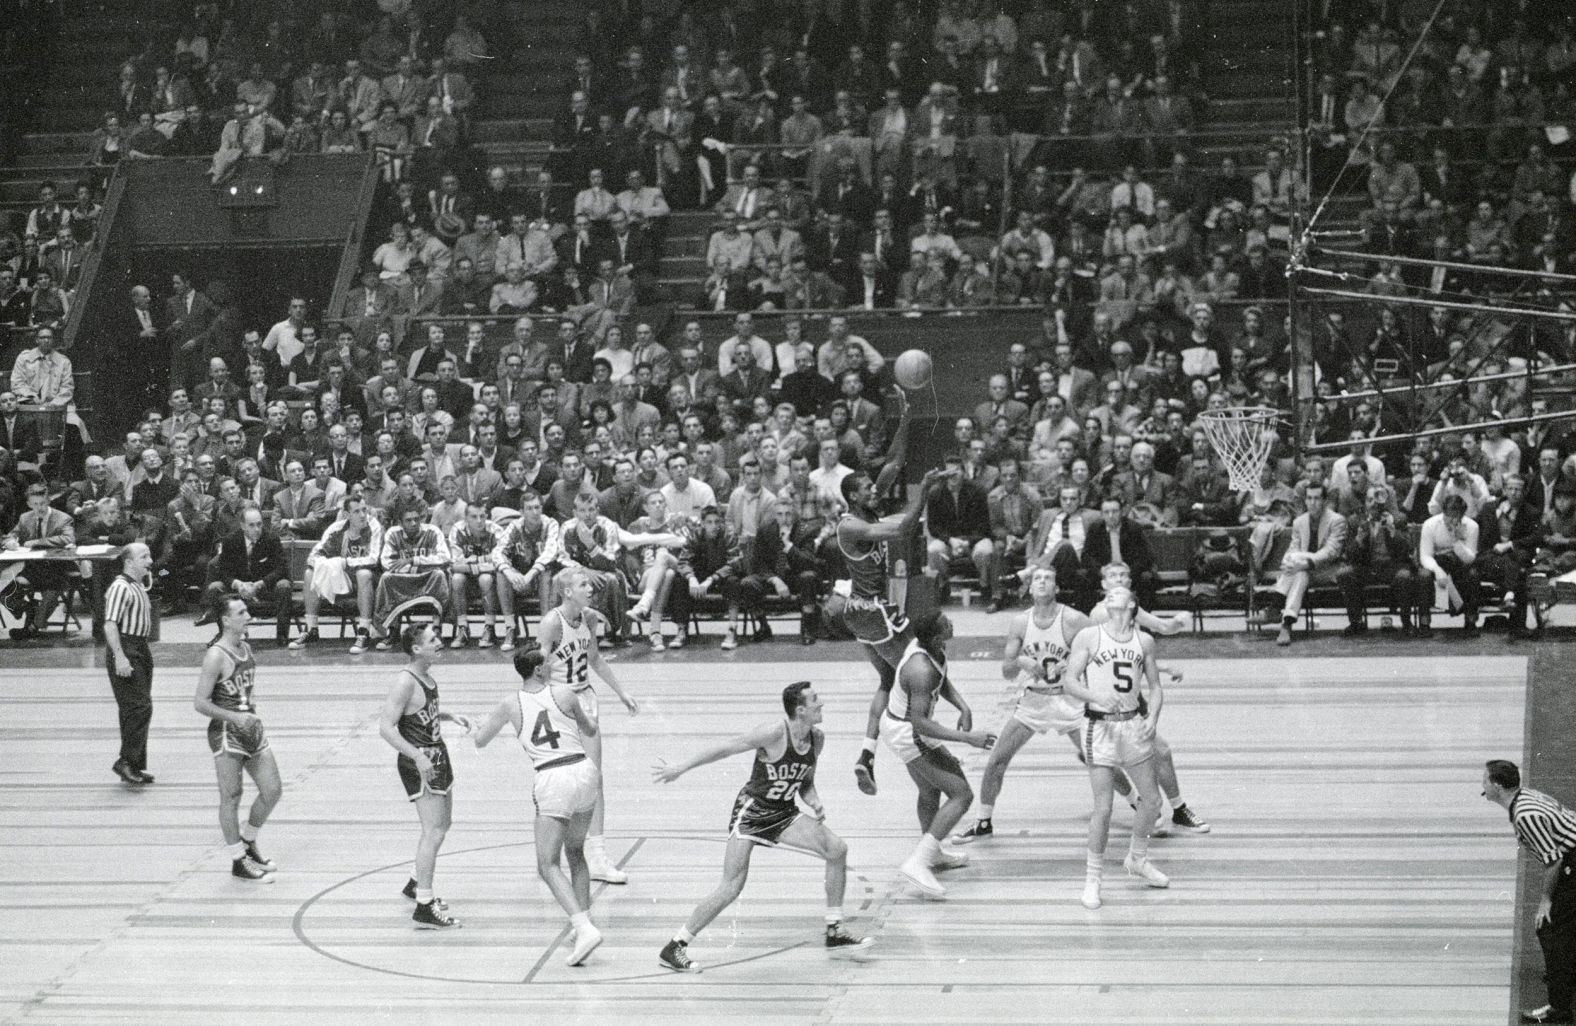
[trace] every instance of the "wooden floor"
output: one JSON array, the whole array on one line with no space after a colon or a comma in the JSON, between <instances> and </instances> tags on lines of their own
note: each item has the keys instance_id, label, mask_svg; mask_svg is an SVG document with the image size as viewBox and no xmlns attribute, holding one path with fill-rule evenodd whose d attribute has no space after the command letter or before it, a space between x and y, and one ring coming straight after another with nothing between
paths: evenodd
<instances>
[{"instance_id":1,"label":"wooden floor","mask_svg":"<svg viewBox=\"0 0 1576 1026\"><path fill-rule=\"evenodd\" d=\"M997 810L997 839L972 849L973 865L947 876L947 901L923 902L896 884L894 868L914 841L913 787L888 752L878 758L879 797L859 796L850 774L872 676L862 662L801 662L786 644L750 664L672 656L618 661L621 677L647 704L642 716L606 715L609 849L632 875L628 887L599 887L594 915L608 938L585 969L566 968L562 916L534 874L528 765L517 746L455 744L456 820L438 868L438 890L466 926L444 936L412 931L402 888L418 831L374 721L395 658L359 662L261 649L257 695L287 787L261 846L282 868L271 887L232 880L219 850L211 762L191 700L194 666L160 666L150 766L160 782L132 792L109 775L117 728L102 669L0 670L0 1021L34 1023L690 1023L1505 1023L1516 857L1502 813L1477 797L1481 760L1522 750L1524 658L1230 659L1180 662L1188 680L1169 692L1163 729L1175 748L1185 799L1215 826L1211 835L1157 840L1152 855L1174 881L1170 891L1146 891L1108 864L1104 908L1091 914L1078 903L1089 797L1085 777L1062 739L1032 741L1013 766ZM800 854L761 852L743 898L691 947L705 974L678 978L657 967L656 952L718 878L726 814L749 768L744 756L663 787L650 783L649 766L776 715L781 684L809 675L826 698L829 744L819 781L834 827L850 842L852 926L876 937L876 961L830 964L820 949L821 865ZM440 666L445 709L481 713L510 688L501 660ZM982 720L999 721L1004 688L988 643L958 644L953 672ZM1130 815L1123 808L1113 822L1112 856L1124 851ZM976 785L984 756L971 750L964 760Z\"/></svg>"}]
</instances>

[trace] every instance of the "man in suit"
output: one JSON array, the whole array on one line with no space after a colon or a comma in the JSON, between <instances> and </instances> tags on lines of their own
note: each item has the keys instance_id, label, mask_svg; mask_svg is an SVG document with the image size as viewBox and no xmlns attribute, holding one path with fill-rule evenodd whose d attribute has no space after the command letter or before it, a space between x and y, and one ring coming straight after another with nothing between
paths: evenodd
<instances>
[{"instance_id":1,"label":"man in suit","mask_svg":"<svg viewBox=\"0 0 1576 1026\"><path fill-rule=\"evenodd\" d=\"M679 353L679 368L674 380L683 383L692 400L699 400L710 385L720 381L720 376L716 370L702 365L700 327L697 322L691 322L684 328L684 336Z\"/></svg>"},{"instance_id":2,"label":"man in suit","mask_svg":"<svg viewBox=\"0 0 1576 1026\"><path fill-rule=\"evenodd\" d=\"M369 349L378 332L396 330L395 313L398 308L398 299L394 287L382 280L376 267L370 265L362 270L360 285L348 292L339 313L339 319L350 326L354 332L357 343Z\"/></svg>"},{"instance_id":3,"label":"man in suit","mask_svg":"<svg viewBox=\"0 0 1576 1026\"><path fill-rule=\"evenodd\" d=\"M1118 340L1109 347L1112 369L1102 374L1102 384L1117 380L1124 386L1126 401L1142 409L1148 409L1151 403L1151 371L1146 367L1135 364L1133 346L1125 340Z\"/></svg>"},{"instance_id":4,"label":"man in suit","mask_svg":"<svg viewBox=\"0 0 1576 1026\"><path fill-rule=\"evenodd\" d=\"M117 315L118 325L112 336L118 366L125 374L124 386L115 390L115 407L112 413L118 427L129 425L140 409L154 404L167 393L168 370L162 366L169 355L168 347L159 344L161 331L152 307L151 293L147 287L137 284L130 289L130 305Z\"/></svg>"},{"instance_id":5,"label":"man in suit","mask_svg":"<svg viewBox=\"0 0 1576 1026\"><path fill-rule=\"evenodd\" d=\"M808 263L811 268L825 274L838 285L846 286L857 272L860 249L858 230L848 223L841 211L829 210L823 215L822 223L810 232L805 248Z\"/></svg>"},{"instance_id":6,"label":"man in suit","mask_svg":"<svg viewBox=\"0 0 1576 1026\"><path fill-rule=\"evenodd\" d=\"M988 431L998 416L1005 416L1008 420L1013 437L1021 439L1027 437L1032 427L1029 422L1030 406L1012 397L1009 377L1004 374L991 375L988 384L988 398L977 405L973 413L974 421L981 431Z\"/></svg>"},{"instance_id":7,"label":"man in suit","mask_svg":"<svg viewBox=\"0 0 1576 1026\"><path fill-rule=\"evenodd\" d=\"M1155 451L1153 444L1147 441L1136 441L1130 453L1130 468L1113 477L1111 492L1122 499L1125 507L1132 511L1141 506L1152 507L1144 513L1159 520L1157 526L1175 526L1178 519L1177 490L1174 478L1154 469Z\"/></svg>"},{"instance_id":8,"label":"man in suit","mask_svg":"<svg viewBox=\"0 0 1576 1026\"><path fill-rule=\"evenodd\" d=\"M995 551L987 491L964 477L961 456L953 452L945 458L945 487L931 489L926 500L925 512L929 536L927 544L927 562L931 574L945 581L951 562L956 559L969 558L976 568L984 595L995 595Z\"/></svg>"},{"instance_id":9,"label":"man in suit","mask_svg":"<svg viewBox=\"0 0 1576 1026\"><path fill-rule=\"evenodd\" d=\"M320 535L325 522L325 497L315 484L308 480L305 466L299 459L291 459L285 465L285 485L274 493L272 511L277 531L283 539L315 538Z\"/></svg>"},{"instance_id":10,"label":"man in suit","mask_svg":"<svg viewBox=\"0 0 1576 1026\"><path fill-rule=\"evenodd\" d=\"M1099 404L1103 394L1099 380L1093 372L1076 364L1073 345L1068 342L1059 342L1054 346L1053 353L1055 365L1052 371L1056 378L1056 391L1068 402L1068 408L1080 417Z\"/></svg>"},{"instance_id":11,"label":"man in suit","mask_svg":"<svg viewBox=\"0 0 1576 1026\"><path fill-rule=\"evenodd\" d=\"M891 308L895 299L895 287L891 273L882 269L877 262L875 255L870 252L860 253L858 269L849 285L846 297L851 308L869 310Z\"/></svg>"},{"instance_id":12,"label":"man in suit","mask_svg":"<svg viewBox=\"0 0 1576 1026\"><path fill-rule=\"evenodd\" d=\"M19 463L33 464L37 462L41 447L37 426L19 414L16 396L10 390L0 392L0 447L11 451Z\"/></svg>"},{"instance_id":13,"label":"man in suit","mask_svg":"<svg viewBox=\"0 0 1576 1026\"><path fill-rule=\"evenodd\" d=\"M233 591L246 601L249 609L274 617L276 621L276 643L281 646L287 643L290 620L292 583L289 576L289 560L278 535L266 529L261 509L248 506L241 514L241 528L222 541L218 553L209 565L209 582L204 593L204 612L196 623L200 626L216 622L215 610L220 599L225 593Z\"/></svg>"},{"instance_id":14,"label":"man in suit","mask_svg":"<svg viewBox=\"0 0 1576 1026\"><path fill-rule=\"evenodd\" d=\"M772 376L770 371L757 366L755 351L749 345L736 345L732 350L733 369L721 379L723 396L739 410L748 410L757 396L765 397L770 389Z\"/></svg>"},{"instance_id":15,"label":"man in suit","mask_svg":"<svg viewBox=\"0 0 1576 1026\"><path fill-rule=\"evenodd\" d=\"M361 479L364 471L364 458L349 450L349 433L343 424L336 424L327 431L328 449L323 455L328 460L331 477L347 484ZM325 495L325 508L332 511L338 508L328 503Z\"/></svg>"},{"instance_id":16,"label":"man in suit","mask_svg":"<svg viewBox=\"0 0 1576 1026\"><path fill-rule=\"evenodd\" d=\"M578 326L574 320L566 318L559 321L557 337L549 355L559 357L563 362L565 380L581 384L590 382L591 378L594 345L590 340L582 337Z\"/></svg>"},{"instance_id":17,"label":"man in suit","mask_svg":"<svg viewBox=\"0 0 1576 1026\"><path fill-rule=\"evenodd\" d=\"M1125 517L1127 507L1117 495L1108 495L1101 500L1100 519L1090 524L1081 559L1083 569L1087 580L1099 580L1105 566L1114 563L1123 563L1129 567L1134 588L1142 607L1153 608L1159 583L1145 527Z\"/></svg>"},{"instance_id":18,"label":"man in suit","mask_svg":"<svg viewBox=\"0 0 1576 1026\"><path fill-rule=\"evenodd\" d=\"M868 223L874 208L874 195L869 186L859 178L852 156L839 159L836 177L823 183L817 196L817 207L826 212L836 211L848 221L857 224Z\"/></svg>"},{"instance_id":19,"label":"man in suit","mask_svg":"<svg viewBox=\"0 0 1576 1026\"><path fill-rule=\"evenodd\" d=\"M434 56L430 63L430 75L427 82L429 94L438 99L442 110L460 120L462 128L475 100L474 90L464 73L450 70L444 58Z\"/></svg>"},{"instance_id":20,"label":"man in suit","mask_svg":"<svg viewBox=\"0 0 1576 1026\"><path fill-rule=\"evenodd\" d=\"M203 333L217 313L210 299L194 288L189 272L179 271L172 275L173 294L166 300L163 334L169 344L169 386L171 390L193 384L200 375L200 370L191 366L183 347Z\"/></svg>"},{"instance_id":21,"label":"man in suit","mask_svg":"<svg viewBox=\"0 0 1576 1026\"><path fill-rule=\"evenodd\" d=\"M243 500L254 503L261 511L271 507L273 496L281 486L278 481L262 478L257 461L249 457L243 457L236 462L232 469L240 489Z\"/></svg>"},{"instance_id":22,"label":"man in suit","mask_svg":"<svg viewBox=\"0 0 1576 1026\"><path fill-rule=\"evenodd\" d=\"M62 508L75 519L100 500L108 496L124 496L126 483L118 481L111 475L103 457L94 453L87 457L85 463L85 475L83 479L72 483L68 489ZM3 408L4 396L0 396L0 408Z\"/></svg>"},{"instance_id":23,"label":"man in suit","mask_svg":"<svg viewBox=\"0 0 1576 1026\"><path fill-rule=\"evenodd\" d=\"M1273 589L1284 599L1280 613L1281 625L1276 644L1283 647L1291 644L1292 630L1301 611L1303 599L1310 584L1335 584L1343 564L1347 527L1345 519L1328 508L1326 485L1322 482L1309 482L1304 490L1305 512L1293 520L1291 541Z\"/></svg>"}]
</instances>

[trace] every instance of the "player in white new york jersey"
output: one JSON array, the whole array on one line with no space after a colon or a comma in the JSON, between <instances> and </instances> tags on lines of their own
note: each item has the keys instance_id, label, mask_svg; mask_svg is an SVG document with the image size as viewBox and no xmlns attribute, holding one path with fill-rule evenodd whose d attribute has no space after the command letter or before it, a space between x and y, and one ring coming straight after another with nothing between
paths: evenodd
<instances>
[{"instance_id":1,"label":"player in white new york jersey","mask_svg":"<svg viewBox=\"0 0 1576 1026\"><path fill-rule=\"evenodd\" d=\"M598 702L589 677L592 671L615 692L632 716L639 713L639 705L622 687L600 654L595 633L595 619L600 615L590 607L593 591L589 577L580 567L569 567L559 572L554 583L561 597L561 604L543 617L539 626L539 638L542 650L547 656L547 679L554 684L565 683L575 694L591 718L600 723ZM628 876L607 858L603 839L604 819L603 787L599 776L597 800L586 844L586 855L592 879L615 884L627 884ZM586 739L586 752L600 770L602 763L601 731Z\"/></svg>"},{"instance_id":2,"label":"player in white new york jersey","mask_svg":"<svg viewBox=\"0 0 1576 1026\"><path fill-rule=\"evenodd\" d=\"M587 742L598 735L598 724L565 681L547 682L543 673L548 657L537 648L515 654L514 666L522 681L522 688L502 701L474 731L475 746L484 748L506 724L512 726L534 767L533 799L536 807L535 844L538 873L570 919L574 939L567 960L570 966L580 966L602 941L602 935L590 920L590 874L584 851L587 834L599 793L600 770L587 756ZM561 853L570 865L567 879L560 864Z\"/></svg>"},{"instance_id":3,"label":"player in white new york jersey","mask_svg":"<svg viewBox=\"0 0 1576 1026\"><path fill-rule=\"evenodd\" d=\"M1095 801L1088 829L1085 886L1081 902L1089 909L1099 908L1103 859L1108 838L1115 774L1125 769L1140 797L1124 868L1153 887L1169 887L1169 879L1149 862L1147 855L1148 843L1161 801L1153 764L1153 738L1163 702L1153 639L1135 627L1136 600L1132 592L1115 587L1107 592L1105 603L1111 622L1085 628L1075 637L1062 683L1066 694L1085 703L1084 751Z\"/></svg>"},{"instance_id":4,"label":"player in white new york jersey","mask_svg":"<svg viewBox=\"0 0 1576 1026\"><path fill-rule=\"evenodd\" d=\"M1157 732L1153 739L1156 778L1163 795L1171 805L1172 813L1168 820L1163 809L1151 836L1164 836L1175 830L1185 833L1209 833L1211 825L1197 815L1183 800L1171 748L1165 738ZM1184 629L1180 617L1158 617L1139 607L1135 619L1136 626L1153 634L1172 635ZM1102 589L1107 591L1114 588L1131 589L1131 571L1125 563L1114 562L1102 568ZM1108 622L1111 618L1102 601L1095 604L1089 612L1089 621L1096 624ZM1121 774L1115 780L1116 790L1137 809L1131 787ZM1173 683L1180 683L1184 677L1179 671L1163 666L1157 666L1158 671L1171 677Z\"/></svg>"},{"instance_id":5,"label":"player in white new york jersey","mask_svg":"<svg viewBox=\"0 0 1576 1026\"><path fill-rule=\"evenodd\" d=\"M1001 730L983 774L977 820L968 830L953 837L956 843L969 843L992 836L993 807L1003 785L1006 769L1015 755L1033 735L1054 732L1068 737L1076 751L1079 747L1081 729L1085 723L1082 704L1067 697L1061 684L1072 639L1090 622L1082 613L1058 602L1056 571L1039 567L1029 577L1033 608L1015 616L1008 630L1002 665L1003 677L1016 680L1020 689L1014 710Z\"/></svg>"}]
</instances>

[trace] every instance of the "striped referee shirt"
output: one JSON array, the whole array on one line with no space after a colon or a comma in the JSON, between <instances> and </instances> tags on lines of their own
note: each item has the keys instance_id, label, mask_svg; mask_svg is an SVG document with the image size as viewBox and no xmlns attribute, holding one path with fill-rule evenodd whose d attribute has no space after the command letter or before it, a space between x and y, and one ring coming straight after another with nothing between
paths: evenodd
<instances>
[{"instance_id":1,"label":"striped referee shirt","mask_svg":"<svg viewBox=\"0 0 1576 1026\"><path fill-rule=\"evenodd\" d=\"M1513 797L1508 812L1519 842L1545 865L1553 865L1576 848L1576 814L1548 795L1526 787L1519 789Z\"/></svg>"},{"instance_id":2,"label":"striped referee shirt","mask_svg":"<svg viewBox=\"0 0 1576 1026\"><path fill-rule=\"evenodd\" d=\"M115 623L122 637L148 638L152 632L152 613L149 595L145 587L122 573L118 575L110 585L105 595L105 619Z\"/></svg>"}]
</instances>

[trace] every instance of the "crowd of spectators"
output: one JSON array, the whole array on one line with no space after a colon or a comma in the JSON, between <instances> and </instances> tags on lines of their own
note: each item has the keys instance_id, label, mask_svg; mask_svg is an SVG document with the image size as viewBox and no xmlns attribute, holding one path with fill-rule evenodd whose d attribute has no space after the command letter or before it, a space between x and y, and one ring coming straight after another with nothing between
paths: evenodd
<instances>
[{"instance_id":1,"label":"crowd of spectators","mask_svg":"<svg viewBox=\"0 0 1576 1026\"><path fill-rule=\"evenodd\" d=\"M555 121L553 178L570 183L563 208L601 232L611 211L628 205L607 191L637 170L667 208L714 210L720 222L705 247L705 282L691 293L653 287L662 233L649 212L635 227L654 227L649 262L630 271L638 295L705 309L943 308L1096 299L1123 254L1135 253L1152 279L1162 275L1162 260L1145 260L1152 248L1168 250L1181 271L1203 273L1192 231L1207 215L1205 187L1189 170L1188 141L1199 99L1203 7L1192 0L1130 0L1124 3L898 2L891 4L765 6L749 9L589 12L566 111ZM1160 211L1138 168L1169 163L1175 153L1188 190ZM1023 168L1014 184L1004 173L1008 163ZM1030 261L1015 259L1029 234Z\"/></svg>"},{"instance_id":2,"label":"crowd of spectators","mask_svg":"<svg viewBox=\"0 0 1576 1026\"><path fill-rule=\"evenodd\" d=\"M1576 123L1576 20L1567 10L1533 11L1524 5L1482 5L1449 3L1424 34L1422 24L1397 15L1392 21L1359 9L1321 35L1316 60L1310 176L1318 194L1330 188L1367 197L1360 224L1365 248L1372 253L1567 274L1576 269ZM1515 291L1526 280L1432 268L1384 269L1379 270L1404 288L1435 294L1481 294ZM1544 291L1570 291L1546 282Z\"/></svg>"},{"instance_id":3,"label":"crowd of spectators","mask_svg":"<svg viewBox=\"0 0 1576 1026\"><path fill-rule=\"evenodd\" d=\"M66 404L48 330L18 361L0 408L0 523L19 545L142 536L155 546L160 596L171 612L233 586L265 613L302 598L309 645L324 607L357 620L355 652L375 646L392 617L425 606L455 624L453 644L467 644L470 599L480 600L484 644L513 645L516 609L546 602L553 568L574 563L592 571L613 644L636 632L661 648L670 618L683 645L693 605L716 596L727 613L726 647L771 633L763 614L775 600L799 609L807 643L820 633L819 604L844 569L831 534L850 474L876 474L906 432L885 361L841 316L799 320L796 309L1026 305L1044 312L1039 333L1015 342L974 412L954 422L947 483L926 495L926 573L976 579L990 610L1014 601L1032 567L1052 566L1074 603L1092 601L1101 565L1125 561L1146 604L1159 590L1151 532L1172 527L1248 528L1245 545L1200 553L1200 576L1274 583L1286 640L1309 585L1341 585L1360 632L1370 584L1391 584L1408 630L1427 627L1436 583L1474 626L1483 583L1503 589L1523 630L1529 571L1575 566L1576 441L1538 424L1509 431L1470 425L1548 411L1522 381L1465 383L1421 423L1388 386L1471 377L1492 345L1481 319L1440 306L1416 318L1386 306L1356 340L1337 307L1309 328L1320 388L1313 441L1352 440L1348 458L1298 462L1282 439L1259 487L1233 492L1199 422L1203 412L1242 404L1290 410L1288 327L1270 301L1283 294L1291 209L1303 188L1281 142L1270 143L1259 169L1196 170L1185 135L1199 87L1194 4L977 5L949 1L931 15L811 5L706 17L592 8L550 167L523 189L502 166L473 186L416 126L434 102L463 139L464 113L448 110L461 54L487 46L465 23L439 47L432 24L410 13L347 36L332 16L308 32L269 18L213 35L200 16L165 69L158 56L128 63L127 97L147 72L159 90L247 54L247 74L223 101L327 136L340 118L356 145L384 145L386 235L341 306L318 314L300 299L269 329L241 324L229 291L176 273L162 305L140 284L125 301L124 334L166 339L170 363L130 373L121 451L91 457L65 492L32 494L47 447L9 412L17 401ZM73 207L47 194L29 216L21 259L0 267L0 298L31 330L65 318L72 248L91 238L92 185ZM673 209L713 207L720 223L704 252L711 273L697 296L672 296L657 270ZM734 313L733 335L711 346L694 320L669 336L640 309L660 300ZM1030 135L1025 172L1004 197L988 162L1012 131ZM1365 172L1378 197L1409 190L1394 142L1384 136ZM1423 208L1379 202L1364 230L1391 241L1418 229ZM1576 356L1576 332L1531 337L1520 358ZM1403 451L1371 446L1376 434L1461 425ZM1559 239L1568 197L1543 187L1539 212ZM306 578L292 582L283 541L312 543ZM61 580L12 593L42 592L22 633L38 630ZM169 104L151 130L172 140L193 120ZM1377 296L1417 288L1408 270L1388 267ZM287 60L254 60L279 42L322 38ZM1335 33L1320 60L1367 57ZM507 337L488 330L483 316L514 318ZM72 521L46 514L17 518L41 500ZM325 101L291 109L297 92Z\"/></svg>"}]
</instances>

